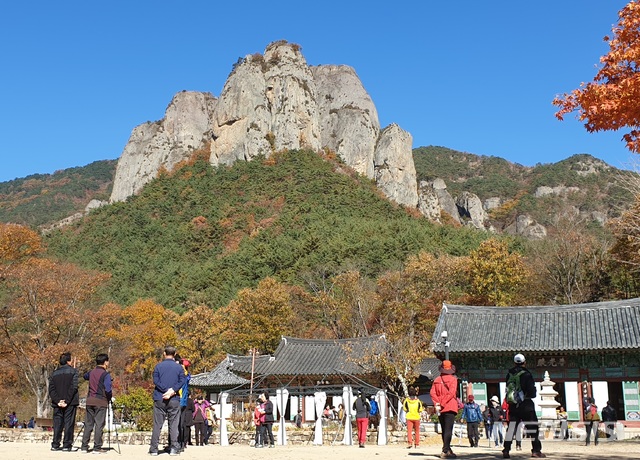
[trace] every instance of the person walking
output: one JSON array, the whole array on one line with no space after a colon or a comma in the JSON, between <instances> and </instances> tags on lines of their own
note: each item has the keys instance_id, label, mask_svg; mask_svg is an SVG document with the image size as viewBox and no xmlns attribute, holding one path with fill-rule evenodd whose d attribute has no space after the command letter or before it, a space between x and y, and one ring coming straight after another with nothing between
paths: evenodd
<instances>
[{"instance_id":1,"label":"person walking","mask_svg":"<svg viewBox=\"0 0 640 460\"><path fill-rule=\"evenodd\" d=\"M490 401L490 407L488 408L490 421L492 427L490 440L494 440L495 447L503 446L504 438L504 428L503 424L506 419L506 415L500 404L498 397L495 394Z\"/></svg>"},{"instance_id":2,"label":"person walking","mask_svg":"<svg viewBox=\"0 0 640 460\"><path fill-rule=\"evenodd\" d=\"M409 386L408 393L408 397L403 402L403 408L406 414L407 430L408 449L413 447L418 449L420 442L420 429L421 413L424 409L422 402L417 398L418 393L417 389Z\"/></svg>"},{"instance_id":3,"label":"person walking","mask_svg":"<svg viewBox=\"0 0 640 460\"><path fill-rule=\"evenodd\" d=\"M357 428L359 447L364 449L366 441L369 419L369 415L371 408L370 404L366 398L362 389L359 389L357 393L357 397L354 402L352 408L355 412Z\"/></svg>"},{"instance_id":4,"label":"person walking","mask_svg":"<svg viewBox=\"0 0 640 460\"><path fill-rule=\"evenodd\" d=\"M585 404L584 417L585 421L586 437L586 441L585 445L588 446L590 445L590 441L592 430L594 435L594 443L597 447L598 443L598 428L600 417L598 413L598 409L596 405L593 397L587 398L587 404Z\"/></svg>"},{"instance_id":5,"label":"person walking","mask_svg":"<svg viewBox=\"0 0 640 460\"><path fill-rule=\"evenodd\" d=\"M180 417L180 410L179 391L183 386L186 379L184 369L175 359L176 349L172 346L166 346L163 353L163 360L155 366L153 373L154 390L153 395L153 429L150 444L149 454L153 456L158 455L158 447L161 429L165 421L168 421L170 444L169 455L174 456L180 454L180 444L178 440L178 436Z\"/></svg>"},{"instance_id":6,"label":"person walking","mask_svg":"<svg viewBox=\"0 0 640 460\"><path fill-rule=\"evenodd\" d=\"M467 399L462 412L461 419L463 423L466 421L468 438L470 443L470 447L478 447L479 440L480 436L479 431L479 425L482 420L482 414L479 405L474 400L474 395L470 394Z\"/></svg>"},{"instance_id":7,"label":"person walking","mask_svg":"<svg viewBox=\"0 0 640 460\"><path fill-rule=\"evenodd\" d=\"M435 405L441 427L443 446L440 458L457 458L451 449L451 442L454 423L458 410L457 387L458 383L455 374L456 369L450 360L444 360L439 367L440 376L436 377L430 390L430 394Z\"/></svg>"},{"instance_id":8,"label":"person walking","mask_svg":"<svg viewBox=\"0 0 640 460\"><path fill-rule=\"evenodd\" d=\"M485 436L488 440L492 440L492 420L491 422L489 407L481 403L480 408L482 413L483 419L483 423L485 431Z\"/></svg>"},{"instance_id":9,"label":"person walking","mask_svg":"<svg viewBox=\"0 0 640 460\"><path fill-rule=\"evenodd\" d=\"M61 355L59 359L59 366L51 375L49 381L49 396L54 409L53 414L53 437L51 447L51 451L65 451L70 452L72 449L77 407L79 403L78 386L78 371L71 364L71 352L66 352Z\"/></svg>"},{"instance_id":10,"label":"person walking","mask_svg":"<svg viewBox=\"0 0 640 460\"><path fill-rule=\"evenodd\" d=\"M615 409L609 400L606 405L601 412L601 418L604 424L605 428L606 438L613 440L616 438L616 433L617 413Z\"/></svg>"},{"instance_id":11,"label":"person walking","mask_svg":"<svg viewBox=\"0 0 640 460\"><path fill-rule=\"evenodd\" d=\"M96 453L106 453L109 449L103 449L103 431L109 402L111 401L112 395L112 382L110 374L107 369L109 364L109 358L107 354L102 353L95 356L96 367L83 375L84 380L88 381L89 385L86 403L85 423L80 452L88 453L91 435L95 430L93 452Z\"/></svg>"},{"instance_id":12,"label":"person walking","mask_svg":"<svg viewBox=\"0 0 640 460\"><path fill-rule=\"evenodd\" d=\"M537 394L534 379L531 373L526 367L526 361L523 354L518 353L514 357L514 367L509 370L506 376L507 392L507 399L509 415L509 423L505 439L503 451L503 458L510 458L510 451L513 440L520 423L523 423L527 436L531 437L532 441L532 452L531 456L537 458L543 458L547 456L541 452L542 445L539 436L539 430L538 421L533 400Z\"/></svg>"}]
</instances>

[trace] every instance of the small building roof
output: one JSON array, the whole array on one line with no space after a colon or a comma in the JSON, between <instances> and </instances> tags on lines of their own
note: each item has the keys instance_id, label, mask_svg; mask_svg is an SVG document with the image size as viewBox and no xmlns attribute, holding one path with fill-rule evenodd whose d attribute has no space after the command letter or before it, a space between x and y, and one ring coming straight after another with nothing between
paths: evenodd
<instances>
[{"instance_id":1,"label":"small building roof","mask_svg":"<svg viewBox=\"0 0 640 460\"><path fill-rule=\"evenodd\" d=\"M441 362L441 360L437 358L425 358L418 364L417 369L418 373L426 377L430 380L433 380L440 375L439 369Z\"/></svg>"},{"instance_id":2,"label":"small building roof","mask_svg":"<svg viewBox=\"0 0 640 460\"><path fill-rule=\"evenodd\" d=\"M273 356L267 355L256 356L254 364L254 373L264 375L323 375L348 374L355 375L370 374L371 361L367 361L366 357L379 351L387 345L383 334L369 337L330 340L316 339L303 339L283 336L280 343ZM252 356L240 356L228 355L229 369L235 373L246 374L251 373L252 365Z\"/></svg>"},{"instance_id":3,"label":"small building roof","mask_svg":"<svg viewBox=\"0 0 640 460\"><path fill-rule=\"evenodd\" d=\"M242 355L229 355L211 372L192 376L190 384L195 387L224 390L237 389L242 386L246 387L252 382L246 379L252 374L254 385L261 385L265 378L272 376L278 379L282 377L302 377L309 378L339 376L341 381L357 381L359 386L372 389L377 388L367 383L367 376L376 374L375 359L367 359L379 353L388 345L383 334L369 337L330 340L314 339L303 339L283 336L280 343L273 356L269 355ZM324 382L322 389L333 388L342 392L342 386L328 385ZM297 388L298 395L311 389L306 387ZM291 392L295 387L289 386Z\"/></svg>"},{"instance_id":4,"label":"small building roof","mask_svg":"<svg viewBox=\"0 0 640 460\"><path fill-rule=\"evenodd\" d=\"M199 388L224 388L226 389L241 386L249 383L249 380L239 376L228 370L230 363L229 359L225 359L215 367L212 371L198 374L192 376L190 382L191 386Z\"/></svg>"},{"instance_id":5,"label":"small building roof","mask_svg":"<svg viewBox=\"0 0 640 460\"><path fill-rule=\"evenodd\" d=\"M484 306L465 306L444 304L434 332L432 343L433 351L439 356L444 355L444 345L440 335L447 330L450 353L471 353L538 352L602 350L640 350L640 298L627 300L552 306L502 307Z\"/></svg>"}]
</instances>

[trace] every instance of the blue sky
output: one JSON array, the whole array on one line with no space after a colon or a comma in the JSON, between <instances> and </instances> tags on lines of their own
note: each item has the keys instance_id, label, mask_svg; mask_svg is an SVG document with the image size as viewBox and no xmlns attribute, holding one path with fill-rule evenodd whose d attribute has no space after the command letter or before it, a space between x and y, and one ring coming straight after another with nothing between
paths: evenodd
<instances>
[{"instance_id":1,"label":"blue sky","mask_svg":"<svg viewBox=\"0 0 640 460\"><path fill-rule=\"evenodd\" d=\"M617 167L629 167L632 157L621 140L623 132L589 134L572 116L561 123L554 118L553 96L570 91L595 76L600 56L608 51L603 37L608 34L626 0L539 0L535 2L492 0L357 2L327 0L322 2L280 1L219 2L215 1L27 1L3 3L0 7L0 86L4 92L0 106L0 181L119 157L135 125L160 119L174 94L185 89L219 94L234 62L241 56L263 51L269 42L282 39L299 44L308 64L348 64L355 69L376 105L382 126L395 122L413 135L414 146L438 145L477 154L498 156L524 165L556 162L578 153L589 153Z\"/></svg>"}]
</instances>

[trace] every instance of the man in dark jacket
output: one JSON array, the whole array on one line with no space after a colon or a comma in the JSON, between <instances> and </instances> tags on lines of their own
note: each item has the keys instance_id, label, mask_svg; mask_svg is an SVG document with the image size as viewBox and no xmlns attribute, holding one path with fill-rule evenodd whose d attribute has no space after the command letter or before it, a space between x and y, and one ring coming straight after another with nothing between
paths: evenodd
<instances>
[{"instance_id":1,"label":"man in dark jacket","mask_svg":"<svg viewBox=\"0 0 640 460\"><path fill-rule=\"evenodd\" d=\"M273 435L272 428L274 421L274 416L273 411L274 407L272 402L269 398L269 393L266 389L263 393L264 407L264 414L265 416L263 424L263 441L265 445L268 443L270 448L275 447L274 437Z\"/></svg>"},{"instance_id":2,"label":"man in dark jacket","mask_svg":"<svg viewBox=\"0 0 640 460\"><path fill-rule=\"evenodd\" d=\"M86 403L86 410L85 423L81 447L81 451L86 454L89 450L88 446L92 432L95 428L93 451L98 453L106 451L102 447L102 437L108 405L112 397L112 382L111 377L107 369L109 362L108 354L101 353L96 356L96 367L92 370L84 374L84 379L89 381L88 393Z\"/></svg>"},{"instance_id":3,"label":"man in dark jacket","mask_svg":"<svg viewBox=\"0 0 640 460\"><path fill-rule=\"evenodd\" d=\"M76 369L71 366L71 353L67 352L61 355L59 359L59 366L51 375L49 381L49 395L53 409L53 437L51 446L51 450L56 451L71 451L72 447L77 407L79 403L78 388L78 373Z\"/></svg>"},{"instance_id":4,"label":"man in dark jacket","mask_svg":"<svg viewBox=\"0 0 640 460\"><path fill-rule=\"evenodd\" d=\"M176 349L172 346L166 346L163 355L163 360L155 366L153 374L154 389L153 396L154 405L153 416L154 421L149 453L152 457L158 455L158 447L161 429L164 421L168 420L170 444L170 455L179 455L180 447L178 440L178 433L180 418L180 408L179 391L183 386L185 379L184 368L175 359Z\"/></svg>"},{"instance_id":5,"label":"man in dark jacket","mask_svg":"<svg viewBox=\"0 0 640 460\"><path fill-rule=\"evenodd\" d=\"M615 439L615 431L617 419L617 413L614 407L612 406L610 401L607 401L606 406L602 409L601 414L601 418L604 423L606 436L608 438Z\"/></svg>"},{"instance_id":6,"label":"man in dark jacket","mask_svg":"<svg viewBox=\"0 0 640 460\"><path fill-rule=\"evenodd\" d=\"M538 421L533 400L536 396L537 392L533 376L525 366L526 364L524 355L519 353L514 356L514 362L515 366L508 371L506 378L507 386L511 376L519 375L519 388L517 392L521 394L521 402L515 403L509 402L509 423L505 439L503 453L503 458L510 458L510 450L512 442L518 426L523 421L526 432L525 433L532 438L532 457L541 458L547 457L541 451L541 443L539 439L539 432Z\"/></svg>"}]
</instances>

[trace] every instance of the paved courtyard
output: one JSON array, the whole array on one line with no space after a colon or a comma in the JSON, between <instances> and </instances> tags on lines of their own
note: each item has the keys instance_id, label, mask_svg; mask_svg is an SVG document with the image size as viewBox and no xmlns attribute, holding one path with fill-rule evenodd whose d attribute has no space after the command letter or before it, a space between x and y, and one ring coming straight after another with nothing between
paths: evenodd
<instances>
[{"instance_id":1,"label":"paved courtyard","mask_svg":"<svg viewBox=\"0 0 640 460\"><path fill-rule=\"evenodd\" d=\"M356 446L330 445L315 446L311 445L276 446L272 449L259 449L237 444L225 447L214 445L199 447L191 446L177 458L194 459L239 459L318 460L371 460L399 460L404 459L411 460L439 458L440 444L435 439L417 449L407 449L401 445L390 445L386 446L368 445L362 450ZM640 458L640 440L619 442L601 443L597 446L586 446L577 442L555 442L551 441L543 443L543 450L548 458L563 459L582 459L605 460L636 459ZM31 460L68 459L72 457L86 458L87 455L76 452L51 452L49 444L42 443L0 442L0 458L15 460ZM472 448L458 445L456 441L452 447L460 459L502 459L501 450L486 447ZM105 454L95 455L106 458L131 459L147 458L148 446L134 445L119 445L120 454L115 449ZM511 457L515 459L530 458L530 443L523 441L523 451L513 451ZM161 454L159 458L169 458L168 454ZM112 447L119 448L112 443Z\"/></svg>"}]
</instances>

